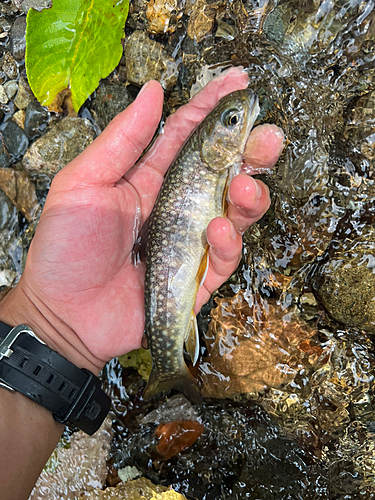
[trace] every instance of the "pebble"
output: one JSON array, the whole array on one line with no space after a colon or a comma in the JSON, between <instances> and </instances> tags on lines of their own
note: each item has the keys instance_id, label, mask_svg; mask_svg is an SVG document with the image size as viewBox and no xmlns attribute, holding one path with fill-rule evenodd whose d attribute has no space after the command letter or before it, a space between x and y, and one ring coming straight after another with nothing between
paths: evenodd
<instances>
[{"instance_id":1,"label":"pebble","mask_svg":"<svg viewBox=\"0 0 375 500\"><path fill-rule=\"evenodd\" d=\"M15 60L20 61L25 58L25 52L26 42L25 38L26 28L26 16L21 16L17 17L12 27L10 37L10 49L13 56Z\"/></svg>"},{"instance_id":2,"label":"pebble","mask_svg":"<svg viewBox=\"0 0 375 500\"><path fill-rule=\"evenodd\" d=\"M106 82L102 82L97 90L95 98L91 107L95 120L102 131L115 116L126 108L133 100L126 88L126 86L115 84L107 84Z\"/></svg>"},{"instance_id":3,"label":"pebble","mask_svg":"<svg viewBox=\"0 0 375 500\"><path fill-rule=\"evenodd\" d=\"M17 63L11 53L7 52L4 56L3 59L3 64L2 69L3 71L9 79L13 80L18 78L19 72Z\"/></svg>"},{"instance_id":4,"label":"pebble","mask_svg":"<svg viewBox=\"0 0 375 500\"><path fill-rule=\"evenodd\" d=\"M93 140L95 135L93 127L87 119L69 117L65 117L54 125L51 129L33 143L31 147L26 152L22 161L24 167L30 174L45 175L51 178L60 170L83 151Z\"/></svg>"},{"instance_id":5,"label":"pebble","mask_svg":"<svg viewBox=\"0 0 375 500\"><path fill-rule=\"evenodd\" d=\"M0 128L2 139L0 143L0 168L8 166L23 155L27 148L28 144L28 138L22 129L12 120L9 120L1 125Z\"/></svg>"},{"instance_id":6,"label":"pebble","mask_svg":"<svg viewBox=\"0 0 375 500\"><path fill-rule=\"evenodd\" d=\"M18 85L17 81L13 80L12 80L5 82L4 87L5 91L10 101L14 96L15 96L18 90Z\"/></svg>"},{"instance_id":7,"label":"pebble","mask_svg":"<svg viewBox=\"0 0 375 500\"><path fill-rule=\"evenodd\" d=\"M26 109L28 105L31 101L35 100L35 97L32 92L26 79L21 75L20 79L19 80L19 85L17 95L14 102L18 109Z\"/></svg>"},{"instance_id":8,"label":"pebble","mask_svg":"<svg viewBox=\"0 0 375 500\"><path fill-rule=\"evenodd\" d=\"M20 128L24 129L25 115L25 110L18 110L17 112L13 114L12 119Z\"/></svg>"},{"instance_id":9,"label":"pebble","mask_svg":"<svg viewBox=\"0 0 375 500\"><path fill-rule=\"evenodd\" d=\"M34 8L36 10L40 11L43 9L51 7L52 3L52 0L23 0L21 6L21 7L26 14L30 8Z\"/></svg>"},{"instance_id":10,"label":"pebble","mask_svg":"<svg viewBox=\"0 0 375 500\"><path fill-rule=\"evenodd\" d=\"M13 203L19 212L20 212L30 221L35 217L40 208L36 193L35 186L28 176L27 172L23 171L15 170L11 168L0 168L0 187Z\"/></svg>"},{"instance_id":11,"label":"pebble","mask_svg":"<svg viewBox=\"0 0 375 500\"><path fill-rule=\"evenodd\" d=\"M145 32L137 30L126 40L124 50L126 70L128 81L138 86L141 86L148 81L152 79L159 81L165 90L171 90L177 81L178 70L176 61L167 53L162 44L151 40Z\"/></svg>"},{"instance_id":12,"label":"pebble","mask_svg":"<svg viewBox=\"0 0 375 500\"><path fill-rule=\"evenodd\" d=\"M49 114L47 110L41 106L38 101L32 101L27 107L25 113L24 129L29 138L33 138L37 135L39 135L46 129L49 118Z\"/></svg>"},{"instance_id":13,"label":"pebble","mask_svg":"<svg viewBox=\"0 0 375 500\"><path fill-rule=\"evenodd\" d=\"M9 98L3 85L0 85L0 104L4 104L4 105L8 103L9 102Z\"/></svg>"}]
</instances>

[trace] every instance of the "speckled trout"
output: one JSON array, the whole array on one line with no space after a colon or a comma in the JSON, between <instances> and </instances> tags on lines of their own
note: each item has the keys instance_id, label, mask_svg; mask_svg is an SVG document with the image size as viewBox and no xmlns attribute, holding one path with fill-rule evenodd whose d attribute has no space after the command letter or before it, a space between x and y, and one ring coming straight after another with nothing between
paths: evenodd
<instances>
[{"instance_id":1,"label":"speckled trout","mask_svg":"<svg viewBox=\"0 0 375 500\"><path fill-rule=\"evenodd\" d=\"M248 89L234 92L222 98L214 109L197 127L184 144L169 168L148 222L146 250L145 301L145 329L152 356L152 370L143 396L147 399L175 388L183 392L191 399L198 399L200 395L199 389L184 360L184 342L194 365L198 355L199 340L195 314L193 310L198 289L203 282L208 268L208 246L205 229L213 218L225 215L227 206L226 198L229 181L240 172L244 149L252 127L259 111L258 98Z\"/></svg>"}]
</instances>

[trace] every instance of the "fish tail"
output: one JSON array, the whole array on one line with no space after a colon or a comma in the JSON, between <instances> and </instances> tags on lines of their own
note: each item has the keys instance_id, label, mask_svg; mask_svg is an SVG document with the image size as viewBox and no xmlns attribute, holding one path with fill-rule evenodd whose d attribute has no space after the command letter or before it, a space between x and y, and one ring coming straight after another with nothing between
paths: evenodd
<instances>
[{"instance_id":1,"label":"fish tail","mask_svg":"<svg viewBox=\"0 0 375 500\"><path fill-rule=\"evenodd\" d=\"M167 379L161 379L159 374L156 369L152 368L148 382L143 394L144 399L147 400L152 398L159 394L169 393L172 389L176 389L183 393L188 399L194 402L199 402L202 398L197 382L191 374L186 365L184 363L180 374L176 376L171 376Z\"/></svg>"}]
</instances>

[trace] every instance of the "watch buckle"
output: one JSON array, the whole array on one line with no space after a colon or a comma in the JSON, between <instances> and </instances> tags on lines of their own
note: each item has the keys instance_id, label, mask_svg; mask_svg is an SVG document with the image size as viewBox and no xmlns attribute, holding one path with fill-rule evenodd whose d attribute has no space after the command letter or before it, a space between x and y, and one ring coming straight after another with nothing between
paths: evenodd
<instances>
[{"instance_id":1,"label":"watch buckle","mask_svg":"<svg viewBox=\"0 0 375 500\"><path fill-rule=\"evenodd\" d=\"M34 334L28 326L24 325L19 325L14 327L0 343L0 362L4 357L9 358L13 354L13 350L11 348L14 343L21 334L25 333L33 337L41 343L46 344ZM0 386L5 388L13 392L15 391L12 387L0 380Z\"/></svg>"}]
</instances>

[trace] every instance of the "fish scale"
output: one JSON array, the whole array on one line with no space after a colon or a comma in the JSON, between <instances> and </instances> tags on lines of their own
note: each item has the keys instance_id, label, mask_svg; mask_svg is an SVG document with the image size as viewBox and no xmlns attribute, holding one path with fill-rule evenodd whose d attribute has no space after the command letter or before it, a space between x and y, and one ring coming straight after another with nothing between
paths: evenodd
<instances>
[{"instance_id":1,"label":"fish scale","mask_svg":"<svg viewBox=\"0 0 375 500\"><path fill-rule=\"evenodd\" d=\"M223 200L226 187L231 175L239 170L246 141L258 112L257 99L249 89L232 93L222 99L215 108L186 141L167 173L148 223L146 254L145 298L145 328L151 351L153 365L149 381L144 393L145 399L162 392L167 392L174 387L182 391L193 400L199 398L199 390L184 361L183 346L188 333L194 323L193 309L201 277L199 272L207 250L206 229L211 219L223 215ZM227 116L239 121L235 124L225 124L228 120Z\"/></svg>"}]
</instances>

